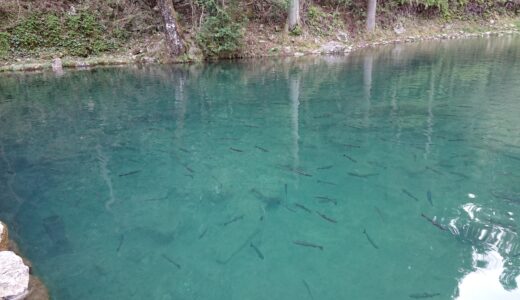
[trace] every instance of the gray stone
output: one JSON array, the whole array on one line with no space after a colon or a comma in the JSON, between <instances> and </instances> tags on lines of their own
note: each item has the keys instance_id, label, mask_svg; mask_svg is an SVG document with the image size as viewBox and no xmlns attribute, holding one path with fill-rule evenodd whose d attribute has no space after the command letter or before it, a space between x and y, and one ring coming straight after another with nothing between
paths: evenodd
<instances>
[{"instance_id":1,"label":"gray stone","mask_svg":"<svg viewBox=\"0 0 520 300\"><path fill-rule=\"evenodd\" d=\"M397 35L401 35L405 33L406 31L406 29L401 25L403 24L398 24L395 28L394 26L394 31Z\"/></svg>"},{"instance_id":2,"label":"gray stone","mask_svg":"<svg viewBox=\"0 0 520 300\"><path fill-rule=\"evenodd\" d=\"M343 44L335 41L331 41L325 44L320 47L320 52L323 53L327 54L336 53L343 53L347 47Z\"/></svg>"},{"instance_id":3,"label":"gray stone","mask_svg":"<svg viewBox=\"0 0 520 300\"><path fill-rule=\"evenodd\" d=\"M3 251L8 250L9 245L8 230L7 226L2 222L0 220L0 251Z\"/></svg>"},{"instance_id":4,"label":"gray stone","mask_svg":"<svg viewBox=\"0 0 520 300\"><path fill-rule=\"evenodd\" d=\"M63 70L62 61L60 58L56 58L52 60L52 69L55 73L59 74L63 74Z\"/></svg>"},{"instance_id":5,"label":"gray stone","mask_svg":"<svg viewBox=\"0 0 520 300\"><path fill-rule=\"evenodd\" d=\"M22 299L25 297L28 292L29 276L29 269L23 262L22 258L11 251L0 251L0 299L3 298L7 300Z\"/></svg>"}]
</instances>

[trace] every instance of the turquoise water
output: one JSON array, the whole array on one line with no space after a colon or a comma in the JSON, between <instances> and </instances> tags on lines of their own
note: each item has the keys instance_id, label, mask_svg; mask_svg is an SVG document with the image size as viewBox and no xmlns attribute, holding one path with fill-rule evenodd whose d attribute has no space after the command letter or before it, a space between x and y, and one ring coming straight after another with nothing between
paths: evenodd
<instances>
[{"instance_id":1,"label":"turquoise water","mask_svg":"<svg viewBox=\"0 0 520 300\"><path fill-rule=\"evenodd\" d=\"M66 72L62 77L49 74L0 74L0 218L8 223L12 234L56 299L520 299L520 245L518 241L520 194L520 38L497 38L394 46L377 50L367 50L344 57L248 60L199 65L108 68Z\"/></svg>"}]
</instances>

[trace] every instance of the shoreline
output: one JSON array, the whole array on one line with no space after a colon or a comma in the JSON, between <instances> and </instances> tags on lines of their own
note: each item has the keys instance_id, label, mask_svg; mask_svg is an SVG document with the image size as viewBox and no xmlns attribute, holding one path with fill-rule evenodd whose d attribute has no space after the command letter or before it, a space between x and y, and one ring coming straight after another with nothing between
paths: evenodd
<instances>
[{"instance_id":1,"label":"shoreline","mask_svg":"<svg viewBox=\"0 0 520 300\"><path fill-rule=\"evenodd\" d=\"M505 19L476 25L470 22L465 22L445 24L438 23L430 24L423 31L406 33L397 33L396 29L380 31L368 37L364 36L354 39L350 39L341 42L336 39L327 39L310 36L291 37L284 33L280 34L273 39L273 34L267 38L273 40L270 46L274 46L268 50L260 44L267 42L259 37L245 48L243 54L233 59L244 59L274 57L291 57L328 55L332 54L339 55L347 55L352 52L367 48L374 48L385 45L414 43L426 41L464 39L494 36L516 35L520 33L520 26L512 24L515 19ZM216 60L206 60L201 57L184 57L165 60L152 56L134 55L130 53L116 53L85 58L65 57L61 58L63 69L87 69L99 66L111 66L132 65L197 63ZM0 73L27 72L35 72L52 70L52 58L47 59L27 59L20 61L0 64ZM470 30L461 28L470 26ZM416 27L408 24L408 28Z\"/></svg>"}]
</instances>

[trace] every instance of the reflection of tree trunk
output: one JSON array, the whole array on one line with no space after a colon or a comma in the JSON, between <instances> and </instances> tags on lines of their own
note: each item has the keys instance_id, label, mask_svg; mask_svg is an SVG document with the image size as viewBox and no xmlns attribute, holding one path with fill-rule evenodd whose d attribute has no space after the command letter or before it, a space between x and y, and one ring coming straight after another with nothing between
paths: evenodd
<instances>
[{"instance_id":1,"label":"reflection of tree trunk","mask_svg":"<svg viewBox=\"0 0 520 300\"><path fill-rule=\"evenodd\" d=\"M428 155L430 151L430 147L432 144L432 139L434 120L433 109L434 91L435 83L434 85L435 76L434 69L432 65L432 68L430 76L430 83L428 97L428 110L427 125L426 134L427 140L425 144L425 153L426 157Z\"/></svg>"},{"instance_id":2,"label":"reflection of tree trunk","mask_svg":"<svg viewBox=\"0 0 520 300\"><path fill-rule=\"evenodd\" d=\"M175 105L174 103L175 110L175 114L176 126L174 134L175 137L178 141L181 137L182 139L186 110L186 98L185 91L184 86L185 88L185 82L186 78L184 73L179 74L178 83L175 90Z\"/></svg>"},{"instance_id":3,"label":"reflection of tree trunk","mask_svg":"<svg viewBox=\"0 0 520 300\"><path fill-rule=\"evenodd\" d=\"M294 29L298 24L299 26L299 0L290 0L289 6L288 19L288 28L290 31Z\"/></svg>"},{"instance_id":4,"label":"reflection of tree trunk","mask_svg":"<svg viewBox=\"0 0 520 300\"><path fill-rule=\"evenodd\" d=\"M158 4L163 20L165 26L165 30L166 42L168 48L171 56L177 56L183 53L184 48L183 43L179 35L177 28L176 22L174 17L175 13L171 0L158 0Z\"/></svg>"},{"instance_id":5,"label":"reflection of tree trunk","mask_svg":"<svg viewBox=\"0 0 520 300\"><path fill-rule=\"evenodd\" d=\"M375 20L376 10L377 0L368 0L367 19L366 25L367 27L367 31L370 32L374 31L375 27Z\"/></svg>"},{"instance_id":6,"label":"reflection of tree trunk","mask_svg":"<svg viewBox=\"0 0 520 300\"><path fill-rule=\"evenodd\" d=\"M369 114L370 114L371 100L372 77L373 61L373 54L370 52L364 56L363 67L363 84L365 101L366 103L365 122L368 122Z\"/></svg>"},{"instance_id":7,"label":"reflection of tree trunk","mask_svg":"<svg viewBox=\"0 0 520 300\"><path fill-rule=\"evenodd\" d=\"M293 167L298 167L299 161L299 103L300 105L299 99L300 73L295 74L289 78L289 94L291 102L291 118L292 140L293 144L292 148L293 162Z\"/></svg>"}]
</instances>

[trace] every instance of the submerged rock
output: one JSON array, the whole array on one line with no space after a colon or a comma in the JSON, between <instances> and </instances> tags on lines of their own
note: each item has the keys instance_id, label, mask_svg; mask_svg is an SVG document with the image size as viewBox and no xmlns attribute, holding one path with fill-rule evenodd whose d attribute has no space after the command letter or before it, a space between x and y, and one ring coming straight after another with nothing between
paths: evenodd
<instances>
[{"instance_id":1,"label":"submerged rock","mask_svg":"<svg viewBox=\"0 0 520 300\"><path fill-rule=\"evenodd\" d=\"M29 282L29 269L23 262L22 258L11 251L0 251L0 298L9 299L22 299L27 295Z\"/></svg>"},{"instance_id":2,"label":"submerged rock","mask_svg":"<svg viewBox=\"0 0 520 300\"><path fill-rule=\"evenodd\" d=\"M7 227L4 223L0 221L0 251L3 251L8 250L9 244L8 231Z\"/></svg>"}]
</instances>

